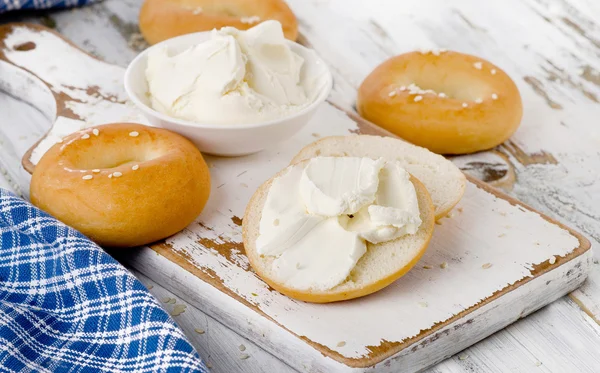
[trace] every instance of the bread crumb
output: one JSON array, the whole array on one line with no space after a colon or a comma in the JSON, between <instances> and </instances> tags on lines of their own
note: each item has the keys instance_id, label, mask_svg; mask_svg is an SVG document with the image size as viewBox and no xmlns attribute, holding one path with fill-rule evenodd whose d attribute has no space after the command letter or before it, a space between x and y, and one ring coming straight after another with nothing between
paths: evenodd
<instances>
[{"instance_id":1,"label":"bread crumb","mask_svg":"<svg viewBox=\"0 0 600 373\"><path fill-rule=\"evenodd\" d=\"M432 266L426 265L425 266L424 264L423 269L432 269Z\"/></svg>"},{"instance_id":2,"label":"bread crumb","mask_svg":"<svg viewBox=\"0 0 600 373\"><path fill-rule=\"evenodd\" d=\"M458 212L462 213L463 212L463 208L462 207L458 207L457 210Z\"/></svg>"},{"instance_id":3,"label":"bread crumb","mask_svg":"<svg viewBox=\"0 0 600 373\"><path fill-rule=\"evenodd\" d=\"M244 183L240 183L240 186L247 188L248 188L248 185Z\"/></svg>"},{"instance_id":4,"label":"bread crumb","mask_svg":"<svg viewBox=\"0 0 600 373\"><path fill-rule=\"evenodd\" d=\"M210 362L206 362L206 367L210 369L212 368L212 364Z\"/></svg>"},{"instance_id":5,"label":"bread crumb","mask_svg":"<svg viewBox=\"0 0 600 373\"><path fill-rule=\"evenodd\" d=\"M171 304L176 304L177 301L176 298L172 298L168 303Z\"/></svg>"},{"instance_id":6,"label":"bread crumb","mask_svg":"<svg viewBox=\"0 0 600 373\"><path fill-rule=\"evenodd\" d=\"M258 294L253 292L252 291L251 295L256 297L257 295L258 297Z\"/></svg>"},{"instance_id":7,"label":"bread crumb","mask_svg":"<svg viewBox=\"0 0 600 373\"><path fill-rule=\"evenodd\" d=\"M200 328L198 328L194 329L195 332L202 335L203 334L205 333L205 330Z\"/></svg>"},{"instance_id":8,"label":"bread crumb","mask_svg":"<svg viewBox=\"0 0 600 373\"><path fill-rule=\"evenodd\" d=\"M275 219L273 222L274 227L275 226L279 226L280 222L280 221L279 219Z\"/></svg>"},{"instance_id":9,"label":"bread crumb","mask_svg":"<svg viewBox=\"0 0 600 373\"><path fill-rule=\"evenodd\" d=\"M418 302L418 304L419 306L424 308L428 307L428 303L426 302Z\"/></svg>"},{"instance_id":10,"label":"bread crumb","mask_svg":"<svg viewBox=\"0 0 600 373\"><path fill-rule=\"evenodd\" d=\"M339 343L338 341L337 347L343 347L347 344L346 343L345 341L340 341Z\"/></svg>"},{"instance_id":11,"label":"bread crumb","mask_svg":"<svg viewBox=\"0 0 600 373\"><path fill-rule=\"evenodd\" d=\"M316 138L319 138L320 136L320 134L316 133L312 133L311 135Z\"/></svg>"},{"instance_id":12,"label":"bread crumb","mask_svg":"<svg viewBox=\"0 0 600 373\"><path fill-rule=\"evenodd\" d=\"M165 298L163 300L164 303L169 303L171 300L171 298L169 297Z\"/></svg>"},{"instance_id":13,"label":"bread crumb","mask_svg":"<svg viewBox=\"0 0 600 373\"><path fill-rule=\"evenodd\" d=\"M503 233L499 235L498 234L498 238L501 238L507 236L505 235L507 234Z\"/></svg>"},{"instance_id":14,"label":"bread crumb","mask_svg":"<svg viewBox=\"0 0 600 373\"><path fill-rule=\"evenodd\" d=\"M442 225L442 221L440 220L436 220L435 223L437 225Z\"/></svg>"},{"instance_id":15,"label":"bread crumb","mask_svg":"<svg viewBox=\"0 0 600 373\"><path fill-rule=\"evenodd\" d=\"M462 354L458 356L459 360L465 360L470 356L467 354Z\"/></svg>"},{"instance_id":16,"label":"bread crumb","mask_svg":"<svg viewBox=\"0 0 600 373\"><path fill-rule=\"evenodd\" d=\"M553 256L549 259L549 264L553 265L554 264L556 263L556 258L557 257Z\"/></svg>"},{"instance_id":17,"label":"bread crumb","mask_svg":"<svg viewBox=\"0 0 600 373\"><path fill-rule=\"evenodd\" d=\"M488 269L492 267L492 264L490 263L486 263L482 265L483 270L484 269Z\"/></svg>"},{"instance_id":18,"label":"bread crumb","mask_svg":"<svg viewBox=\"0 0 600 373\"><path fill-rule=\"evenodd\" d=\"M444 262L440 264L440 268L445 269L448 267L448 263L446 262Z\"/></svg>"},{"instance_id":19,"label":"bread crumb","mask_svg":"<svg viewBox=\"0 0 600 373\"><path fill-rule=\"evenodd\" d=\"M150 285L146 288L149 290L153 289L155 287L152 285Z\"/></svg>"}]
</instances>

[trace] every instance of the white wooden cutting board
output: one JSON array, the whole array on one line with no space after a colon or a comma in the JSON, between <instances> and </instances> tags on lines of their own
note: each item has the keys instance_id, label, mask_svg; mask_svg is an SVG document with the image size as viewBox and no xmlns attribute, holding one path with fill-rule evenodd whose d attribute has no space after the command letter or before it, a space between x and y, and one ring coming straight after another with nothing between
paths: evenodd
<instances>
[{"instance_id":1,"label":"white wooden cutting board","mask_svg":"<svg viewBox=\"0 0 600 373\"><path fill-rule=\"evenodd\" d=\"M325 103L309 125L292 139L255 155L237 158L207 157L212 177L212 195L202 215L184 231L149 248L126 252L121 259L188 301L259 344L300 371L313 372L415 372L442 360L578 287L587 275L591 253L589 242L582 236L470 177L465 195L455 210L437 226L431 244L420 263L403 278L376 294L356 300L326 305L308 304L290 299L271 289L253 273L244 254L241 239L241 220L247 201L258 186L287 164L302 147L322 136L357 133L388 134L374 126ZM57 124L73 123L81 127L120 121L145 121L127 100L122 87L123 69L100 61L78 49L55 33L39 26L14 24L0 27L0 89L31 103ZM32 171L35 166L29 157L37 153L29 151L22 161L26 170Z\"/></svg>"}]
</instances>

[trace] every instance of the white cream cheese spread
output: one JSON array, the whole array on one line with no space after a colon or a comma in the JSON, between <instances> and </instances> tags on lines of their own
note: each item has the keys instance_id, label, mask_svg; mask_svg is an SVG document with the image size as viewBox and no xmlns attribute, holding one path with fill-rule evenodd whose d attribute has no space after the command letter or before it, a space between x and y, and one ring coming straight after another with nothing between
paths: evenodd
<instances>
[{"instance_id":1,"label":"white cream cheese spread","mask_svg":"<svg viewBox=\"0 0 600 373\"><path fill-rule=\"evenodd\" d=\"M326 290L337 286L345 280L367 249L367 241L374 244L392 240L407 234L416 234L421 222L416 192L409 175L396 161L353 157L318 157L310 160L306 166L292 166L287 172L273 180L263 208L256 247L259 254L274 257L272 270L275 279L289 287L299 290Z\"/></svg>"},{"instance_id":2,"label":"white cream cheese spread","mask_svg":"<svg viewBox=\"0 0 600 373\"><path fill-rule=\"evenodd\" d=\"M282 117L305 107L315 99L320 87L318 82L304 77L303 70L304 58L293 51L286 40L280 22L270 20L243 32L229 26L212 32L210 40L190 47L180 53L171 55L166 47L151 50L148 54L146 74L151 104L154 109L170 116L200 123L235 124L258 123Z\"/></svg>"}]
</instances>

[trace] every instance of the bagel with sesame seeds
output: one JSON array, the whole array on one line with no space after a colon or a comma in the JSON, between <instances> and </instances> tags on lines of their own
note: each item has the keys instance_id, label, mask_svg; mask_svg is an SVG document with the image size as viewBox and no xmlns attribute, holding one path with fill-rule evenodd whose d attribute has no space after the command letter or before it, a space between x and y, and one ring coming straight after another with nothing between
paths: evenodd
<instances>
[{"instance_id":1,"label":"bagel with sesame seeds","mask_svg":"<svg viewBox=\"0 0 600 373\"><path fill-rule=\"evenodd\" d=\"M30 199L33 204L81 232L100 245L111 247L131 247L147 244L170 236L185 228L200 214L208 199L210 191L210 177L208 167L198 149L184 137L166 130L132 123L120 123L98 126L73 133L49 149L42 157L33 172L30 188Z\"/></svg>"},{"instance_id":2,"label":"bagel with sesame seeds","mask_svg":"<svg viewBox=\"0 0 600 373\"><path fill-rule=\"evenodd\" d=\"M438 154L467 154L492 148L506 141L517 129L522 119L522 101L518 88L510 77L500 68L485 60L475 56L442 50L410 52L393 57L384 62L366 77L359 88L357 99L357 111L362 117L412 143L426 148Z\"/></svg>"},{"instance_id":3,"label":"bagel with sesame seeds","mask_svg":"<svg viewBox=\"0 0 600 373\"><path fill-rule=\"evenodd\" d=\"M278 20L282 25L285 37L290 40L295 41L298 35L298 27L296 17L284 0L146 0L142 5L139 16L139 25L142 35L149 44L155 44L164 40L185 34L222 28L227 26L234 27L240 30L246 30L265 20Z\"/></svg>"}]
</instances>

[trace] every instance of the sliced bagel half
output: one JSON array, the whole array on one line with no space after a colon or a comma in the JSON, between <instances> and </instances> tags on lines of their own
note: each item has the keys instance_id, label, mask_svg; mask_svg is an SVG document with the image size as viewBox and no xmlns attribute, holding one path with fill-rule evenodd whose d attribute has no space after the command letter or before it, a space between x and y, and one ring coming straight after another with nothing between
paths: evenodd
<instances>
[{"instance_id":1,"label":"sliced bagel half","mask_svg":"<svg viewBox=\"0 0 600 373\"><path fill-rule=\"evenodd\" d=\"M424 185L415 177L411 175L411 181L414 185L417 196L422 223L415 234L402 236L394 240L376 244L367 243L367 251L358 261L356 265L344 282L328 290L298 290L287 286L276 278L273 269L274 256L263 256L258 253L256 247L256 241L259 236L259 226L265 202L271 185L274 179L288 171L292 167L306 167L308 160L289 166L259 187L247 206L243 220L243 240L246 254L254 270L268 285L289 297L304 301L318 303L326 303L347 300L371 294L389 285L409 271L419 260L425 251L433 234L435 222L434 207L430 196Z\"/></svg>"}]
</instances>

